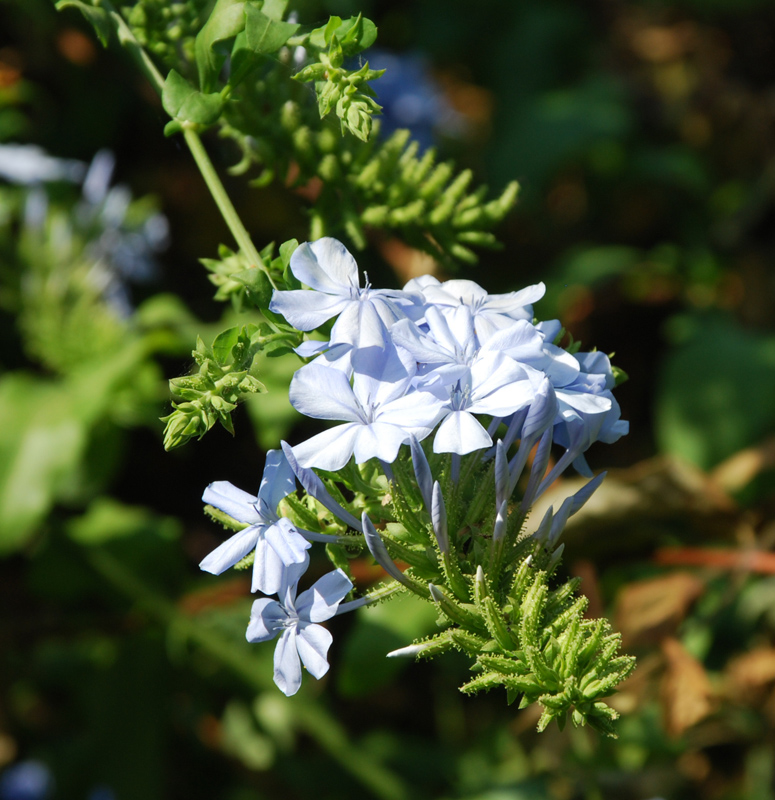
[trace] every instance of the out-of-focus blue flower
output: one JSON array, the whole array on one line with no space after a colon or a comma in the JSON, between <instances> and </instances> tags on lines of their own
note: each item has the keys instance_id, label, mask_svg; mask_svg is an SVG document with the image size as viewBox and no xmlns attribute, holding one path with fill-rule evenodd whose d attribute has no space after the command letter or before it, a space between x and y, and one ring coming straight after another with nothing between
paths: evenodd
<instances>
[{"instance_id":1,"label":"out-of-focus blue flower","mask_svg":"<svg viewBox=\"0 0 775 800\"><path fill-rule=\"evenodd\" d=\"M79 160L53 158L41 148L34 145L0 144L0 177L14 184L32 186L44 183L61 181L77 183L83 179L88 166Z\"/></svg>"},{"instance_id":2,"label":"out-of-focus blue flower","mask_svg":"<svg viewBox=\"0 0 775 800\"><path fill-rule=\"evenodd\" d=\"M315 679L320 679L328 670L327 653L332 642L332 635L318 623L329 619L334 616L340 603L354 585L340 568L325 575L297 597L297 586L295 582L281 590L282 602L262 597L253 603L250 621L246 635L248 642L262 642L269 641L280 635L274 654L274 682L286 696L294 695L300 687L302 677L301 662Z\"/></svg>"},{"instance_id":3,"label":"out-of-focus blue flower","mask_svg":"<svg viewBox=\"0 0 775 800\"><path fill-rule=\"evenodd\" d=\"M368 62L371 69L386 70L382 77L370 84L377 95L377 100L382 107L381 133L387 137L397 129L408 128L423 150L433 145L436 133L442 132L447 136L458 136L463 127L463 118L450 105L437 82L433 78L426 58L419 54L403 53L393 53L373 47L360 57Z\"/></svg>"},{"instance_id":4,"label":"out-of-focus blue flower","mask_svg":"<svg viewBox=\"0 0 775 800\"><path fill-rule=\"evenodd\" d=\"M0 776L0 800L44 800L50 796L54 785L53 777L48 767L42 762L35 760L27 760L8 767Z\"/></svg>"},{"instance_id":5,"label":"out-of-focus blue flower","mask_svg":"<svg viewBox=\"0 0 775 800\"><path fill-rule=\"evenodd\" d=\"M156 255L166 249L169 241L169 227L166 217L158 212L137 221L132 220L130 212L133 200L131 192L126 185L110 186L116 160L109 150L101 150L94 157L85 176L82 187L82 197L75 210L75 217L79 228L88 239L87 252L94 263L93 282L104 285L105 298L125 316L132 312L126 279L138 282L146 282L154 278L157 272Z\"/></svg>"},{"instance_id":6,"label":"out-of-focus blue flower","mask_svg":"<svg viewBox=\"0 0 775 800\"><path fill-rule=\"evenodd\" d=\"M169 227L166 217L160 213L139 212L128 187L121 185L110 187L116 159L108 150L99 150L89 166L79 161L54 158L35 145L0 145L0 177L26 187L23 222L24 233L34 241L49 236L52 250L58 253L73 253L72 261L89 265L87 280L121 316L128 317L132 309L127 281L147 282L157 275L156 255L168 247ZM47 221L54 211L54 204L50 203L46 183L65 181L81 185L81 195L55 225L47 225Z\"/></svg>"}]
</instances>

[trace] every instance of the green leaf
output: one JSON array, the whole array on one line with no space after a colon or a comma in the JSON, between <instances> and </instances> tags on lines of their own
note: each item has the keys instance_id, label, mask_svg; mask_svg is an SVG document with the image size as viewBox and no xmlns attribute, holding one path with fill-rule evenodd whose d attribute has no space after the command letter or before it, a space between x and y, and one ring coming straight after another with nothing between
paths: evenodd
<instances>
[{"instance_id":1,"label":"green leaf","mask_svg":"<svg viewBox=\"0 0 775 800\"><path fill-rule=\"evenodd\" d=\"M657 390L656 407L657 438L661 451L679 456L704 469L709 469L740 450L757 444L775 428L775 337L746 330L729 317L699 315L673 318L667 331L675 344L664 359Z\"/></svg>"},{"instance_id":2,"label":"green leaf","mask_svg":"<svg viewBox=\"0 0 775 800\"><path fill-rule=\"evenodd\" d=\"M246 20L245 31L247 45L254 53L270 53L278 51L300 27L298 23L292 23L273 19L253 5L247 5L245 9L245 16Z\"/></svg>"},{"instance_id":3,"label":"green leaf","mask_svg":"<svg viewBox=\"0 0 775 800\"><path fill-rule=\"evenodd\" d=\"M217 121L222 110L223 102L219 94L205 94L197 90L183 77L173 69L168 75L163 88L162 97L162 104L165 110L178 122L186 122L203 126L211 125Z\"/></svg>"},{"instance_id":4,"label":"green leaf","mask_svg":"<svg viewBox=\"0 0 775 800\"><path fill-rule=\"evenodd\" d=\"M225 365L229 361L233 349L238 343L241 327L234 327L224 331L217 336L212 345L212 349L218 364Z\"/></svg>"},{"instance_id":5,"label":"green leaf","mask_svg":"<svg viewBox=\"0 0 775 800\"><path fill-rule=\"evenodd\" d=\"M294 251L298 248L299 244L296 239L290 239L279 246L279 253L284 267L286 268L289 266L291 257Z\"/></svg>"},{"instance_id":6,"label":"green leaf","mask_svg":"<svg viewBox=\"0 0 775 800\"><path fill-rule=\"evenodd\" d=\"M243 284L246 288L248 292L249 298L257 307L262 309L267 308L272 297L273 292L273 288L266 273L260 269L255 267L233 274L231 277L236 281Z\"/></svg>"},{"instance_id":7,"label":"green leaf","mask_svg":"<svg viewBox=\"0 0 775 800\"><path fill-rule=\"evenodd\" d=\"M264 0L263 4L261 8L264 14L274 20L282 20L285 14L288 4L288 0Z\"/></svg>"},{"instance_id":8,"label":"green leaf","mask_svg":"<svg viewBox=\"0 0 775 800\"><path fill-rule=\"evenodd\" d=\"M336 31L342 24L342 19L338 16L331 16L328 21L323 30L323 39L325 44L328 45L331 41Z\"/></svg>"},{"instance_id":9,"label":"green leaf","mask_svg":"<svg viewBox=\"0 0 775 800\"><path fill-rule=\"evenodd\" d=\"M232 72L229 82L230 86L235 86L244 79L247 75L259 62L262 55L275 52L285 45L288 40L299 29L299 24L275 20L263 13L258 7L248 3L245 6L245 29L237 35L232 54Z\"/></svg>"},{"instance_id":10,"label":"green leaf","mask_svg":"<svg viewBox=\"0 0 775 800\"><path fill-rule=\"evenodd\" d=\"M144 357L143 344L135 343L113 358L73 373L68 379L59 381L44 380L22 373L9 373L0 380L0 418L6 422L0 429L0 554L11 552L22 546L33 534L55 502L68 494L75 473L82 468L95 425L107 416L118 391L132 381L137 372L139 361Z\"/></svg>"},{"instance_id":11,"label":"green leaf","mask_svg":"<svg viewBox=\"0 0 775 800\"><path fill-rule=\"evenodd\" d=\"M195 53L201 90L206 93L211 92L215 89L218 75L226 57L226 53L216 48L220 43L236 36L245 28L245 0L218 0L210 16L196 38L195 45Z\"/></svg>"},{"instance_id":12,"label":"green leaf","mask_svg":"<svg viewBox=\"0 0 775 800\"><path fill-rule=\"evenodd\" d=\"M158 517L145 508L126 505L108 497L99 497L91 504L87 513L70 521L67 527L68 534L80 544L90 546L104 544L109 541L135 536L140 532L152 529L158 535L170 540L177 538L180 527L174 518Z\"/></svg>"},{"instance_id":13,"label":"green leaf","mask_svg":"<svg viewBox=\"0 0 775 800\"><path fill-rule=\"evenodd\" d=\"M97 36L104 47L108 45L113 28L112 22L108 13L105 9L93 6L79 0L59 0L56 4L57 11L69 7L73 7L78 9L92 26Z\"/></svg>"},{"instance_id":14,"label":"green leaf","mask_svg":"<svg viewBox=\"0 0 775 800\"><path fill-rule=\"evenodd\" d=\"M336 35L340 42L345 55L350 56L358 53L373 45L377 37L377 26L370 20L359 15L345 21L336 31Z\"/></svg>"}]
</instances>

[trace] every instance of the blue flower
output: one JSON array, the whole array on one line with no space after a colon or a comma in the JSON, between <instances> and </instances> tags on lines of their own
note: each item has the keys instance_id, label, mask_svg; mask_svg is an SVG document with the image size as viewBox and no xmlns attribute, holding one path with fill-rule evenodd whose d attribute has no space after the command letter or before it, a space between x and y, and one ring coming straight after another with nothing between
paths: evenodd
<instances>
[{"instance_id":1,"label":"blue flower","mask_svg":"<svg viewBox=\"0 0 775 800\"><path fill-rule=\"evenodd\" d=\"M358 351L353 357L354 374L352 387L345 373L316 362L303 367L295 374L290 386L290 402L297 410L310 417L329 420L342 420L347 423L325 431L294 447L293 452L301 467L314 467L334 471L342 468L354 454L357 464L375 457L388 464L394 461L401 446L413 434L419 439L426 438L440 419L443 400L429 392L410 391L412 377L392 347L382 351L369 348Z\"/></svg>"},{"instance_id":2,"label":"blue flower","mask_svg":"<svg viewBox=\"0 0 775 800\"><path fill-rule=\"evenodd\" d=\"M404 315L390 297L395 294L384 290L374 290L368 285L361 289L357 263L341 242L328 236L314 242L301 244L291 256L290 267L296 278L313 290L276 291L270 304L270 310L283 316L292 325L302 331L314 330L333 317L339 316L331 331L330 345L349 344L355 347L384 347L388 328Z\"/></svg>"},{"instance_id":3,"label":"blue flower","mask_svg":"<svg viewBox=\"0 0 775 800\"><path fill-rule=\"evenodd\" d=\"M0 777L0 800L44 800L50 796L52 791L54 782L50 769L42 762L35 760L26 760L13 765L7 768Z\"/></svg>"},{"instance_id":4,"label":"blue flower","mask_svg":"<svg viewBox=\"0 0 775 800\"><path fill-rule=\"evenodd\" d=\"M354 585L340 568L321 578L309 589L296 596L297 586L296 582L284 586L281 592L282 602L262 597L253 603L250 621L246 635L248 642L262 642L269 641L280 635L274 654L274 682L286 696L293 696L300 688L302 676L301 662L315 679L320 679L328 670L327 653L332 642L332 635L318 623L334 617L340 603Z\"/></svg>"},{"instance_id":5,"label":"blue flower","mask_svg":"<svg viewBox=\"0 0 775 800\"><path fill-rule=\"evenodd\" d=\"M543 282L518 291L499 295L490 295L481 287L471 280L450 280L442 283L429 275L407 282L404 291L414 294L418 293L422 295L427 305L434 305L445 314L463 305L469 308L474 319L475 332L481 345L497 331L509 327L517 320L532 320L533 316L532 304L541 298L546 291Z\"/></svg>"},{"instance_id":6,"label":"blue flower","mask_svg":"<svg viewBox=\"0 0 775 800\"><path fill-rule=\"evenodd\" d=\"M202 570L218 575L234 565L255 549L255 555L252 579L252 590L270 594L277 593L289 574L298 578L306 569L309 562L307 551L311 544L288 519L278 517L276 510L278 502L296 489L294 474L281 451L273 450L268 453L264 473L257 498L225 481L214 482L208 486L203 495L203 501L219 509L238 521L248 523L249 527L237 533L209 554L199 565Z\"/></svg>"}]
</instances>

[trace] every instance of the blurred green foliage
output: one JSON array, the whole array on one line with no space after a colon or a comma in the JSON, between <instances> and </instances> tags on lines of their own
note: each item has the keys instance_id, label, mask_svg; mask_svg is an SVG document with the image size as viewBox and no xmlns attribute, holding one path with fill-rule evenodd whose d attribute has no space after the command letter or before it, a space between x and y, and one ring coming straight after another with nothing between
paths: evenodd
<instances>
[{"instance_id":1,"label":"blurred green foliage","mask_svg":"<svg viewBox=\"0 0 775 800\"><path fill-rule=\"evenodd\" d=\"M233 441L221 430L181 454L164 454L158 417L170 411L166 380L188 372L196 334L211 343L222 328L248 324L237 305L216 322L211 285L197 258L215 259L226 234L184 153L161 135L165 114L120 50L103 50L73 10L56 16L48 0L4 0L0 5L0 140L39 143L55 156L89 161L101 146L116 151L119 175L139 197L152 191L171 222L172 244L155 284L133 287L129 313L119 314L89 282L89 237L71 235L66 249L56 231L72 225L79 189L52 185L47 229L25 230L23 190L0 184L0 672L0 778L24 760L41 760L56 777L55 798L88 798L102 787L120 800L203 797L243 800L363 797L474 800L775 797L775 592L768 554L775 544L775 305L775 123L775 11L768 0L643 0L612 4L546 0L462 2L298 2L300 24L315 25L328 14L369 16L378 26L381 47L426 53L447 96L466 121L464 137L440 136L441 159L453 158L499 190L516 178L523 187L518 210L495 231L506 246L463 274L496 292L543 279L549 288L539 316L559 315L574 337L612 351L631 378L619 394L632 436L591 459L594 467L617 466L614 496L590 512L599 581L578 547L569 562L600 612L608 608L641 666L619 696L620 739L607 743L584 731L532 733L537 718L503 707L500 697L467 698L455 693L468 665L455 661L413 665L373 659L433 624L409 606L396 617L388 606L334 624L338 646L324 695L312 684L291 701L270 688L269 651L243 642L250 601L246 582L202 578L195 565L219 540L219 532L200 518L200 492L209 481L221 478L257 488L263 449L291 431L295 418L281 390L295 366L286 356L258 362L258 378L270 391L250 398L234 423L243 436ZM303 237L320 154L317 150L295 179L250 189L229 185L257 243ZM376 234L337 216L334 228L351 246L369 244L359 259L376 286L403 283L419 261L403 222ZM221 170L246 154L286 178L298 147L263 153L236 136L207 142ZM668 457L689 460L695 467L656 469ZM205 4L187 10L192 30ZM149 215L154 205L140 199L135 213ZM352 203L377 202L354 191Z\"/></svg>"}]
</instances>

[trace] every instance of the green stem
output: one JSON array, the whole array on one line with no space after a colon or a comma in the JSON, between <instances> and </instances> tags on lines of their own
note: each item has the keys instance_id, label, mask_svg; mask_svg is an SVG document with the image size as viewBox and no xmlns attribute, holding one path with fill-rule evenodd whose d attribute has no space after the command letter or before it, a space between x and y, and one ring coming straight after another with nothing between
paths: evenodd
<instances>
[{"instance_id":1,"label":"green stem","mask_svg":"<svg viewBox=\"0 0 775 800\"><path fill-rule=\"evenodd\" d=\"M196 131L183 125L184 138L211 193L223 217L240 249L250 262L266 273L273 288L277 288L225 190L221 181ZM116 27L119 42L131 55L159 95L163 92L165 80L124 19L109 0L102 0L102 6L110 15Z\"/></svg>"},{"instance_id":2,"label":"green stem","mask_svg":"<svg viewBox=\"0 0 775 800\"><path fill-rule=\"evenodd\" d=\"M183 125L183 134L187 144L212 195L222 215L244 255L257 267L265 272L273 288L277 288L236 211L210 159L198 134L191 128Z\"/></svg>"},{"instance_id":3,"label":"green stem","mask_svg":"<svg viewBox=\"0 0 775 800\"><path fill-rule=\"evenodd\" d=\"M166 598L152 589L107 551L95 547L79 549L94 570L121 592L143 607L157 621L188 639L236 674L254 691L258 693L272 689L272 681L255 667L240 648L234 646L231 640L203 626L181 612ZM297 726L307 732L328 755L380 800L406 800L409 794L400 778L350 741L345 730L330 714L317 703L297 697L289 701Z\"/></svg>"}]
</instances>

